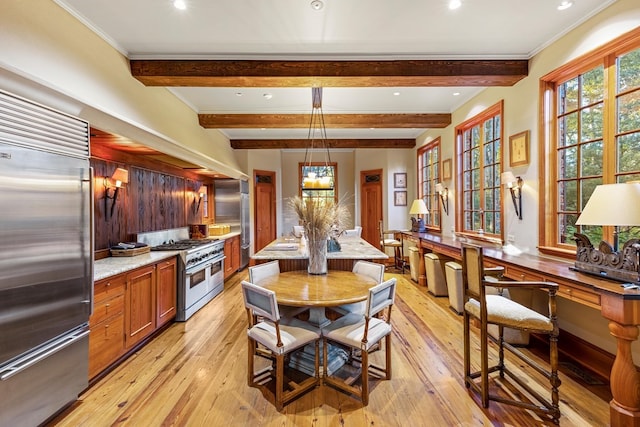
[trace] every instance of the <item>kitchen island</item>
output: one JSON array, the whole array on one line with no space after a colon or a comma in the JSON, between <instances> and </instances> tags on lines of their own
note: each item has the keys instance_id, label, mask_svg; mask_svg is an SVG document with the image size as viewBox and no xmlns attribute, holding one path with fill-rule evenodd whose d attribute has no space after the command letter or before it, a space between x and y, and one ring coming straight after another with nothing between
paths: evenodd
<instances>
[{"instance_id":1,"label":"kitchen island","mask_svg":"<svg viewBox=\"0 0 640 427\"><path fill-rule=\"evenodd\" d=\"M299 270L305 270L308 265L308 253L306 245L300 245L300 239L290 238L282 238L274 241L261 250L251 256L253 265L274 260L279 260L280 268L281 272ZM327 252L327 261L329 270L336 270L351 271L353 267L354 262L358 260L366 260L376 262L383 262L389 258L386 254L363 239L359 237L340 237L338 241L341 247L340 251L332 252Z\"/></svg>"}]
</instances>

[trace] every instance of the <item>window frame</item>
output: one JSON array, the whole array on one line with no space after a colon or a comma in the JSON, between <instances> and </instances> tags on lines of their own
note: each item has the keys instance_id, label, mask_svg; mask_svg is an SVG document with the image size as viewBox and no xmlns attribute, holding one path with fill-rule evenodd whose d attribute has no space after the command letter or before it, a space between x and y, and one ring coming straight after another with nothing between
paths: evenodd
<instances>
[{"instance_id":1,"label":"window frame","mask_svg":"<svg viewBox=\"0 0 640 427\"><path fill-rule=\"evenodd\" d=\"M425 227L428 231L441 232L442 228L442 212L439 197L435 190L435 184L441 182L442 170L442 158L441 139L438 137L417 149L417 197L424 201L429 212L426 219L424 215L417 215L424 219ZM432 154L435 150L438 158L435 162L431 162L429 171L432 172L429 179L433 185L425 185L432 191L425 194L425 186L423 176L423 170L426 166L422 164L425 153L430 151Z\"/></svg>"},{"instance_id":2,"label":"window frame","mask_svg":"<svg viewBox=\"0 0 640 427\"><path fill-rule=\"evenodd\" d=\"M539 202L539 242L538 249L543 253L571 258L575 258L576 246L560 242L560 231L558 227L558 190L557 185L559 176L557 151L558 145L558 89L560 85L589 71L600 66L604 66L604 93L602 121L603 158L602 184L616 183L618 176L625 175L617 172L616 144L617 102L618 97L616 85L617 58L625 54L640 48L640 29L636 29L594 50L571 61L540 78L539 102L541 119L539 123L540 145L541 152L539 166L540 188L550 191L540 191ZM605 225L602 229L602 240L612 243L614 227ZM582 208L578 206L578 215ZM592 242L595 246L600 242ZM576 177L581 177L579 172Z\"/></svg>"},{"instance_id":3,"label":"window frame","mask_svg":"<svg viewBox=\"0 0 640 427\"><path fill-rule=\"evenodd\" d=\"M468 235L478 239L495 241L497 240L504 241L504 208L505 200L504 193L500 184L498 193L500 196L499 209L500 219L499 223L500 229L500 233L489 233L485 232L481 233L476 230L466 230L464 227L465 209L464 200L464 164L463 160L464 148L463 136L466 131L471 129L476 126L480 126L481 131L484 132L483 126L484 122L492 117L500 117L500 122L499 141L500 139L499 168L501 174L504 169L504 149L505 145L504 134L504 99L500 101L484 110L478 114L455 127L455 163L454 168L456 176L456 212L460 212L456 216L455 224L456 228L456 232ZM479 168L482 172L485 166L484 159L484 151L482 147L484 143L483 137L480 145L481 163ZM481 191L481 197L480 206L484 206L484 196ZM484 215L482 219L483 229L485 228ZM483 173L480 178L480 182L483 183Z\"/></svg>"},{"instance_id":4,"label":"window frame","mask_svg":"<svg viewBox=\"0 0 640 427\"><path fill-rule=\"evenodd\" d=\"M301 199L304 199L308 197L313 198L327 199L326 194L333 191L333 195L334 203L338 203L338 162L299 162L299 166L298 170L299 174L298 183L298 193ZM304 168L309 166L313 166L333 168L333 190L325 189L302 189L302 181L304 176L303 171Z\"/></svg>"}]
</instances>

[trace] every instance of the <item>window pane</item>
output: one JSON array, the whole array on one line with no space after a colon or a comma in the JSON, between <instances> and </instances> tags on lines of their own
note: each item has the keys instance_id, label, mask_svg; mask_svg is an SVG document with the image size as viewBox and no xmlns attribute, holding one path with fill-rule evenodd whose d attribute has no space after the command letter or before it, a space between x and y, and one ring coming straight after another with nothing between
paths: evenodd
<instances>
[{"instance_id":1,"label":"window pane","mask_svg":"<svg viewBox=\"0 0 640 427\"><path fill-rule=\"evenodd\" d=\"M602 226L577 226L579 233L586 235L594 246L597 246L603 239Z\"/></svg>"},{"instance_id":2,"label":"window pane","mask_svg":"<svg viewBox=\"0 0 640 427\"><path fill-rule=\"evenodd\" d=\"M477 189L480 188L480 174L478 169L472 171L472 187L473 189Z\"/></svg>"},{"instance_id":3,"label":"window pane","mask_svg":"<svg viewBox=\"0 0 640 427\"><path fill-rule=\"evenodd\" d=\"M637 174L631 174L618 177L617 183L618 182L622 183L623 182L636 181L640 181L640 173L635 173Z\"/></svg>"},{"instance_id":4,"label":"window pane","mask_svg":"<svg viewBox=\"0 0 640 427\"><path fill-rule=\"evenodd\" d=\"M617 93L619 93L635 87L640 87L640 49L637 49L618 58L618 89Z\"/></svg>"},{"instance_id":5,"label":"window pane","mask_svg":"<svg viewBox=\"0 0 640 427\"><path fill-rule=\"evenodd\" d=\"M501 185L500 178L501 171L500 170L500 164L496 164L493 166L494 170L494 180L493 187L498 187L498 189Z\"/></svg>"},{"instance_id":6,"label":"window pane","mask_svg":"<svg viewBox=\"0 0 640 427\"><path fill-rule=\"evenodd\" d=\"M472 208L473 210L477 210L480 209L480 192L476 190L472 191Z\"/></svg>"},{"instance_id":7,"label":"window pane","mask_svg":"<svg viewBox=\"0 0 640 427\"><path fill-rule=\"evenodd\" d=\"M498 140L494 141L494 153L496 161L497 162L499 162L501 154L501 143L500 139L496 139Z\"/></svg>"},{"instance_id":8,"label":"window pane","mask_svg":"<svg viewBox=\"0 0 640 427\"><path fill-rule=\"evenodd\" d=\"M559 119L559 130L558 139L560 147L564 146L575 145L578 141L578 123L577 119L579 114L576 112L564 117Z\"/></svg>"},{"instance_id":9,"label":"window pane","mask_svg":"<svg viewBox=\"0 0 640 427\"><path fill-rule=\"evenodd\" d=\"M604 94L604 68L601 66L585 73L582 78L581 97L582 99L581 106L589 105L603 100Z\"/></svg>"},{"instance_id":10,"label":"window pane","mask_svg":"<svg viewBox=\"0 0 640 427\"><path fill-rule=\"evenodd\" d=\"M574 234L577 230L575 224L577 217L576 215L566 215L562 214L558 216L559 220L558 222L559 238L559 243L575 245Z\"/></svg>"},{"instance_id":11,"label":"window pane","mask_svg":"<svg viewBox=\"0 0 640 427\"><path fill-rule=\"evenodd\" d=\"M480 165L480 152L479 148L473 148L471 152L472 159L471 166L473 168L478 168Z\"/></svg>"},{"instance_id":12,"label":"window pane","mask_svg":"<svg viewBox=\"0 0 640 427\"><path fill-rule=\"evenodd\" d=\"M571 148L559 150L558 157L559 176L561 179L572 178L577 177L577 150L576 146Z\"/></svg>"},{"instance_id":13,"label":"window pane","mask_svg":"<svg viewBox=\"0 0 640 427\"><path fill-rule=\"evenodd\" d=\"M471 175L471 171L466 171L463 176L464 184L464 188L465 190L469 190L472 188Z\"/></svg>"},{"instance_id":14,"label":"window pane","mask_svg":"<svg viewBox=\"0 0 640 427\"><path fill-rule=\"evenodd\" d=\"M601 140L596 142L589 143L581 145L581 176L589 176L602 175L602 151L603 145Z\"/></svg>"},{"instance_id":15,"label":"window pane","mask_svg":"<svg viewBox=\"0 0 640 427\"><path fill-rule=\"evenodd\" d=\"M494 120L490 119L486 121L485 120L484 127L485 137L485 141L490 141L494 139L493 134L493 121Z\"/></svg>"},{"instance_id":16,"label":"window pane","mask_svg":"<svg viewBox=\"0 0 640 427\"><path fill-rule=\"evenodd\" d=\"M566 212L577 212L577 181L568 181L562 182L559 185L558 199L559 211Z\"/></svg>"},{"instance_id":17,"label":"window pane","mask_svg":"<svg viewBox=\"0 0 640 427\"><path fill-rule=\"evenodd\" d=\"M500 234L502 233L501 224L501 215L500 211L496 211L498 212L495 212L495 229L494 233L496 234Z\"/></svg>"},{"instance_id":18,"label":"window pane","mask_svg":"<svg viewBox=\"0 0 640 427\"><path fill-rule=\"evenodd\" d=\"M494 217L493 213L485 213L485 229L484 231L491 234L495 233L495 224Z\"/></svg>"},{"instance_id":19,"label":"window pane","mask_svg":"<svg viewBox=\"0 0 640 427\"><path fill-rule=\"evenodd\" d=\"M474 147L478 147L480 144L480 134L479 127L477 126L473 128L472 129L472 137L471 146Z\"/></svg>"},{"instance_id":20,"label":"window pane","mask_svg":"<svg viewBox=\"0 0 640 427\"><path fill-rule=\"evenodd\" d=\"M484 191L485 198L484 203L484 210L489 211L493 209L493 190L489 189Z\"/></svg>"},{"instance_id":21,"label":"window pane","mask_svg":"<svg viewBox=\"0 0 640 427\"><path fill-rule=\"evenodd\" d=\"M488 143L490 144L485 144L485 159L484 163L487 164L491 164L494 162L493 145L492 143Z\"/></svg>"},{"instance_id":22,"label":"window pane","mask_svg":"<svg viewBox=\"0 0 640 427\"><path fill-rule=\"evenodd\" d=\"M471 228L475 231L479 230L482 228L481 221L481 217L479 212L474 212L472 216L473 218L473 228Z\"/></svg>"},{"instance_id":23,"label":"window pane","mask_svg":"<svg viewBox=\"0 0 640 427\"><path fill-rule=\"evenodd\" d=\"M465 212L464 221L464 229L467 230L471 230L473 229L471 219L471 212Z\"/></svg>"},{"instance_id":24,"label":"window pane","mask_svg":"<svg viewBox=\"0 0 640 427\"><path fill-rule=\"evenodd\" d=\"M500 201L501 201L500 194L500 188L502 187L498 187L494 189L494 200L495 204L494 209L499 212L501 210Z\"/></svg>"},{"instance_id":25,"label":"window pane","mask_svg":"<svg viewBox=\"0 0 640 427\"><path fill-rule=\"evenodd\" d=\"M484 183L483 188L492 187L493 185L494 180L493 175L493 168L492 166L488 166L484 168Z\"/></svg>"},{"instance_id":26,"label":"window pane","mask_svg":"<svg viewBox=\"0 0 640 427\"><path fill-rule=\"evenodd\" d=\"M471 208L471 192L468 191L464 193L464 209L466 210L470 210Z\"/></svg>"},{"instance_id":27,"label":"window pane","mask_svg":"<svg viewBox=\"0 0 640 427\"><path fill-rule=\"evenodd\" d=\"M618 97L618 115L617 132L626 132L640 129L640 90L638 90Z\"/></svg>"},{"instance_id":28,"label":"window pane","mask_svg":"<svg viewBox=\"0 0 640 427\"><path fill-rule=\"evenodd\" d=\"M581 210L583 209L594 190L596 186L602 184L602 178L594 178L592 179L586 179L581 181Z\"/></svg>"},{"instance_id":29,"label":"window pane","mask_svg":"<svg viewBox=\"0 0 640 427\"><path fill-rule=\"evenodd\" d=\"M576 109L578 105L578 79L577 77L566 82L560 86L558 91L559 95L559 98L558 102L560 109L559 113L562 114Z\"/></svg>"},{"instance_id":30,"label":"window pane","mask_svg":"<svg viewBox=\"0 0 640 427\"><path fill-rule=\"evenodd\" d=\"M602 110L603 106L601 104L591 108L585 108L581 114L581 141L587 141L602 138L602 129L603 123Z\"/></svg>"}]
</instances>

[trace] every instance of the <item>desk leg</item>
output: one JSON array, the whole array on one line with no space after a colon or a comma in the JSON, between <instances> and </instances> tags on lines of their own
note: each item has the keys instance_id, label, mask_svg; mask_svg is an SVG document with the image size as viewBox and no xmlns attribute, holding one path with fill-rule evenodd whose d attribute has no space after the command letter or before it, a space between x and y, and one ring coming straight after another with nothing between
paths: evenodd
<instances>
[{"instance_id":1,"label":"desk leg","mask_svg":"<svg viewBox=\"0 0 640 427\"><path fill-rule=\"evenodd\" d=\"M425 265L424 260L424 256L426 252L424 248L420 245L418 245L419 252L418 273L418 284L425 287L427 286L426 275Z\"/></svg>"},{"instance_id":2,"label":"desk leg","mask_svg":"<svg viewBox=\"0 0 640 427\"><path fill-rule=\"evenodd\" d=\"M622 325L614 321L610 321L609 326L610 333L617 339L617 351L610 378L610 383L613 399L610 403L610 416L611 426L629 426L640 427L640 376L637 371L632 358L631 346L632 342L637 340L639 334L637 325L628 326Z\"/></svg>"}]
</instances>

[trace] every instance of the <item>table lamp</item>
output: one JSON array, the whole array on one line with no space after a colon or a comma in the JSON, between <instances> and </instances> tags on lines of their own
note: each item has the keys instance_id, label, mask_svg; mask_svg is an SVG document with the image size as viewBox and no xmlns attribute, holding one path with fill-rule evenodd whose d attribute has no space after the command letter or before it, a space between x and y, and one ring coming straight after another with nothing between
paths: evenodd
<instances>
[{"instance_id":1,"label":"table lamp","mask_svg":"<svg viewBox=\"0 0 640 427\"><path fill-rule=\"evenodd\" d=\"M613 250L618 252L618 227L623 226L640 226L640 212L637 207L640 206L640 183L619 183L615 184L605 184L596 186L593 192L575 224L578 225L615 226L614 236Z\"/></svg>"},{"instance_id":2,"label":"table lamp","mask_svg":"<svg viewBox=\"0 0 640 427\"><path fill-rule=\"evenodd\" d=\"M421 232L421 233L426 231L423 218L417 217L417 215L427 215L429 212L423 200L421 199L415 199L412 204L409 212L411 216L412 215L416 215L416 217L411 219L412 223L412 232Z\"/></svg>"}]
</instances>

